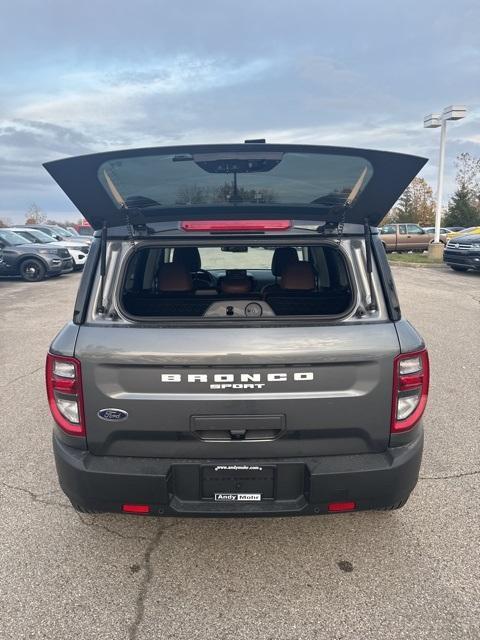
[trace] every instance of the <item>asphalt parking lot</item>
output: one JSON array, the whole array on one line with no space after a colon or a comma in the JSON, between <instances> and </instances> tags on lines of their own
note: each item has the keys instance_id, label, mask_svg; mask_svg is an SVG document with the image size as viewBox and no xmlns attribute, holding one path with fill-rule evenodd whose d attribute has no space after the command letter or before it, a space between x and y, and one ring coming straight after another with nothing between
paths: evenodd
<instances>
[{"instance_id":1,"label":"asphalt parking lot","mask_svg":"<svg viewBox=\"0 0 480 640\"><path fill-rule=\"evenodd\" d=\"M406 507L398 512L346 514L314 518L220 520L154 519L131 516L90 516L76 514L58 488L50 447L51 422L44 395L43 363L51 338L70 317L79 276L74 274L36 284L0 280L0 636L1 640L88 638L116 639L269 639L273 640L322 639L478 639L480 635L480 437L480 274L455 273L445 268L393 268L404 312L428 341L432 370L432 386L425 420L426 446L420 482Z\"/></svg>"}]
</instances>

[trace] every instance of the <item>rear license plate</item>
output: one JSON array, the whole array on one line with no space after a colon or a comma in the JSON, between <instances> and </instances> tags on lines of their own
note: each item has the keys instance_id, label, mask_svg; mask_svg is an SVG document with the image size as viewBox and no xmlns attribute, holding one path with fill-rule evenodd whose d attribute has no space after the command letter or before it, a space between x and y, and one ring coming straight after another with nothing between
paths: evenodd
<instances>
[{"instance_id":1,"label":"rear license plate","mask_svg":"<svg viewBox=\"0 0 480 640\"><path fill-rule=\"evenodd\" d=\"M202 468L202 498L222 502L255 502L274 499L275 475L275 470L274 466L250 465L233 465L206 466Z\"/></svg>"}]
</instances>

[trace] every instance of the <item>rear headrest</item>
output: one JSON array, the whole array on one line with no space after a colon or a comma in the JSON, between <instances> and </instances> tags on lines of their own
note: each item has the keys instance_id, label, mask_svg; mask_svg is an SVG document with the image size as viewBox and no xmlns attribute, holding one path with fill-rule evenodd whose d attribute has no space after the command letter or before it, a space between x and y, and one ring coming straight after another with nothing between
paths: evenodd
<instances>
[{"instance_id":1,"label":"rear headrest","mask_svg":"<svg viewBox=\"0 0 480 640\"><path fill-rule=\"evenodd\" d=\"M297 250L293 247L281 247L275 249L272 259L271 270L273 274L277 277L281 276L284 269L287 264L298 262L298 255Z\"/></svg>"},{"instance_id":2,"label":"rear headrest","mask_svg":"<svg viewBox=\"0 0 480 640\"><path fill-rule=\"evenodd\" d=\"M221 293L232 294L240 294L249 293L252 288L252 281L250 277L246 276L228 275L219 279L219 288Z\"/></svg>"},{"instance_id":3,"label":"rear headrest","mask_svg":"<svg viewBox=\"0 0 480 640\"><path fill-rule=\"evenodd\" d=\"M189 272L198 272L201 268L201 259L200 254L198 248L194 247L179 247L174 249L172 263L180 263L184 264Z\"/></svg>"},{"instance_id":4,"label":"rear headrest","mask_svg":"<svg viewBox=\"0 0 480 640\"><path fill-rule=\"evenodd\" d=\"M193 287L192 280L190 273L185 265L181 263L166 263L161 266L158 272L158 289L162 292L187 292L191 291Z\"/></svg>"},{"instance_id":5,"label":"rear headrest","mask_svg":"<svg viewBox=\"0 0 480 640\"><path fill-rule=\"evenodd\" d=\"M315 289L315 274L312 265L308 262L303 262L299 261L293 263L287 264L284 269L281 277L280 284L281 289L288 290L311 290Z\"/></svg>"}]
</instances>

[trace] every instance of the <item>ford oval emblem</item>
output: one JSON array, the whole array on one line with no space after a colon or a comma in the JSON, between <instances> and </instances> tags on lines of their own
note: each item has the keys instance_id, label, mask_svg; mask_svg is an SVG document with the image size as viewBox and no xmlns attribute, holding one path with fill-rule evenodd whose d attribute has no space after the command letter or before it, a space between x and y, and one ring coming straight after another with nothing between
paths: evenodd
<instances>
[{"instance_id":1,"label":"ford oval emblem","mask_svg":"<svg viewBox=\"0 0 480 640\"><path fill-rule=\"evenodd\" d=\"M98 411L97 415L100 419L108 421L120 421L124 420L128 418L128 413L122 409L112 408L106 408Z\"/></svg>"}]
</instances>

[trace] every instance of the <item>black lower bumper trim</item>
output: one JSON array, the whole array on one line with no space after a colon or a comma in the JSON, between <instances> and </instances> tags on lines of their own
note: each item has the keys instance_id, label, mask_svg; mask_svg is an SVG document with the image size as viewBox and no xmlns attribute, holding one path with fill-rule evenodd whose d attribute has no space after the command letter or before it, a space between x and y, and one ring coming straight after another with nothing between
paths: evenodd
<instances>
[{"instance_id":1,"label":"black lower bumper trim","mask_svg":"<svg viewBox=\"0 0 480 640\"><path fill-rule=\"evenodd\" d=\"M423 432L419 424L417 438L404 446L392 447L381 453L330 456L310 458L296 458L241 460L189 460L100 456L68 446L54 436L53 441L56 465L61 487L71 501L83 510L95 512L120 512L124 503L149 504L151 515L186 516L250 516L305 515L327 512L329 502L354 501L359 509L384 509L405 501L417 483L423 448ZM274 465L276 477L274 498L254 502L240 502L224 503L202 498L202 469L207 465L231 465L236 462L255 465Z\"/></svg>"}]
</instances>

